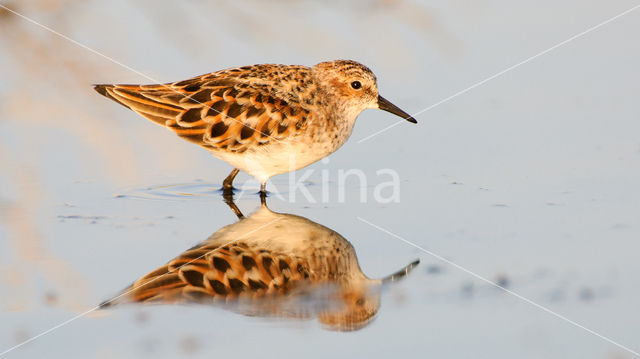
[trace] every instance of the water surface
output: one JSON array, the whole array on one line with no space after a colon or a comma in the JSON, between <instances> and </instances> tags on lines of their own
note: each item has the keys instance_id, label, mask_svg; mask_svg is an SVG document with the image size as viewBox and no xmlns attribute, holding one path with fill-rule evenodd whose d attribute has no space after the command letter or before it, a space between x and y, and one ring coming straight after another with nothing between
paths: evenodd
<instances>
[{"instance_id":1,"label":"water surface","mask_svg":"<svg viewBox=\"0 0 640 359\"><path fill-rule=\"evenodd\" d=\"M91 83L149 83L146 78L3 11L0 20L0 353L77 316L80 317L2 356L8 358L59 357L191 357L232 356L383 357L387 356L526 358L632 358L633 354L433 256L437 255L624 346L639 352L640 250L640 152L637 66L640 47L630 34L637 34L640 13L632 12L417 116L419 125L403 123L365 141L359 141L399 120L381 111L364 111L349 142L326 161L311 165L297 191L290 190L307 172L278 176L271 182L270 210L297 215L335 231L352 244L363 272L370 278L383 278L419 258L421 262L409 276L380 292L380 308L367 326L348 332L328 330L316 321L245 316L222 307L202 305L124 305L110 310L90 311L131 283L237 219L216 190L231 168L199 148L94 93ZM2 1L2 3L158 81L173 81L228 67L257 63L296 63L308 65L333 58L350 58L367 64L377 75L382 95L413 114L635 6L631 1L506 2L439 1L280 2L223 2L157 6L156 2ZM375 202L375 187L390 179L378 173L389 168L400 177L399 202ZM246 191L236 200L245 215L259 208L258 185L242 173L236 180ZM338 173L353 169L363 172L366 184L353 175L343 186Z\"/></svg>"}]
</instances>

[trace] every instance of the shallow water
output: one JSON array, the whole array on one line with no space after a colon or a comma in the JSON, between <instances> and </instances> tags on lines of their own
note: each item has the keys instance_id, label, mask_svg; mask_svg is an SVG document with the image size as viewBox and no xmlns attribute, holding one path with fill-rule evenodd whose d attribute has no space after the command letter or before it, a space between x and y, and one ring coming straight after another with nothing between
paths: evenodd
<instances>
[{"instance_id":1,"label":"shallow water","mask_svg":"<svg viewBox=\"0 0 640 359\"><path fill-rule=\"evenodd\" d=\"M337 232L353 245L362 271L370 278L383 278L418 258L422 262L406 278L381 290L379 310L367 326L348 332L326 330L317 320L242 315L228 308L205 305L125 305L106 310L93 310L134 281L237 220L217 190L231 168L204 151L95 94L90 83L148 83L147 79L16 17L0 13L0 353L42 334L1 358L64 357L206 357L217 356L388 357L390 353L407 356L521 358L632 358L640 349L640 261L636 258L640 248L640 111L637 106L639 45L628 35L638 33L640 12L632 12L417 116L418 125L403 123L365 141L360 141L396 122L391 114L370 110L360 116L350 142L329 158L295 174L276 176L269 185L269 209L300 216ZM354 58L375 70L382 94L411 114L417 112L634 6L633 1L539 3L444 1L425 3L404 1L315 4L310 2L186 4L174 9L153 3L42 1L8 2L17 10L155 79L171 81L231 66L270 62L311 64L332 58ZM247 215L260 207L257 184L241 173L236 204ZM380 201L376 191L391 178L386 168L399 175L398 201ZM348 170L361 171L366 184L355 175L341 179ZM503 286L509 293L480 278Z\"/></svg>"}]
</instances>

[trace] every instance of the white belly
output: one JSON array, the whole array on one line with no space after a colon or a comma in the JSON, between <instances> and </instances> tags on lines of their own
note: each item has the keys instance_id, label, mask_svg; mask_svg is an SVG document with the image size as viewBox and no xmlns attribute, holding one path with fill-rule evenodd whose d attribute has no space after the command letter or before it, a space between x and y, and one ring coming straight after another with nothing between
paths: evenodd
<instances>
[{"instance_id":1,"label":"white belly","mask_svg":"<svg viewBox=\"0 0 640 359\"><path fill-rule=\"evenodd\" d=\"M307 166L321 159L334 152L345 143L351 134L357 114L353 114L348 120L344 120L329 130L325 127L318 126L313 129L311 123L304 132L297 136L284 139L279 141L275 140L261 146L255 145L243 152L211 151L213 155L225 161L235 167L255 177L260 183L264 183L272 176L297 170Z\"/></svg>"},{"instance_id":2,"label":"white belly","mask_svg":"<svg viewBox=\"0 0 640 359\"><path fill-rule=\"evenodd\" d=\"M280 142L273 143L240 153L236 153L216 151L212 151L213 155L256 178L260 183L264 183L272 176L297 170L313 163L323 158L336 150L328 144L316 143L308 143L301 140L297 141Z\"/></svg>"}]
</instances>

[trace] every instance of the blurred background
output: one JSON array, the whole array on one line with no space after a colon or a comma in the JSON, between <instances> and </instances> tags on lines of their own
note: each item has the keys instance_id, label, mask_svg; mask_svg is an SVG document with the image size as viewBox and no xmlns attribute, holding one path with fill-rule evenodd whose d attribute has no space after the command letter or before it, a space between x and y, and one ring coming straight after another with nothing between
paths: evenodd
<instances>
[{"instance_id":1,"label":"blurred background","mask_svg":"<svg viewBox=\"0 0 640 359\"><path fill-rule=\"evenodd\" d=\"M381 278L419 257L423 262L413 275L384 294L376 322L354 333L326 332L315 323L250 318L208 307L127 307L107 312L93 312L2 356L9 358L56 357L210 357L214 355L336 357L388 356L526 358L632 358L634 354L483 282L360 221L358 216L502 285L630 349L640 352L640 260L640 106L640 77L639 8L417 116L418 126L404 123L371 137L398 119L374 109L361 114L350 141L327 161L312 165L307 189L320 197L320 171L328 170L334 182L340 169L359 168L367 174L369 188L377 183L376 170L390 168L401 175L401 201L393 204L361 203L358 182L349 183L346 203L337 202L337 188L331 188L329 203L272 198L271 209L303 216L339 232L355 245L364 274ZM638 5L635 1L511 1L497 0L215 1L156 2L150 1L0 0L0 4L33 20L28 21L0 7L0 353L95 306L141 276L235 220L215 190L231 168L208 153L93 92L92 83L140 83L176 81L225 68L257 63L312 64L341 57L364 63L376 73L381 95L413 114ZM248 213L260 203L256 195L243 197L238 205ZM274 186L286 186L291 177L284 175L274 178ZM35 24L39 23L77 42L73 43Z\"/></svg>"}]
</instances>

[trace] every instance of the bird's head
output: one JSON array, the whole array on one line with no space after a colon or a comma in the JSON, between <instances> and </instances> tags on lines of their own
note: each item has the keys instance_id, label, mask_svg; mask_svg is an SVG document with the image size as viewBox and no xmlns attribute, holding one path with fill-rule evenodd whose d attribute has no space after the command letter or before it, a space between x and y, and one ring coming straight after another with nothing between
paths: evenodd
<instances>
[{"instance_id":1,"label":"bird's head","mask_svg":"<svg viewBox=\"0 0 640 359\"><path fill-rule=\"evenodd\" d=\"M383 110L394 114L405 119L410 122L417 123L415 119L405 112L381 96L379 95L376 77L370 69L363 65L357 62L349 60L337 60L335 61L323 62L313 66L312 73L318 83L329 95L339 99L338 103L343 104L345 110L349 112L353 111L356 116L365 109L370 108Z\"/></svg>"}]
</instances>

